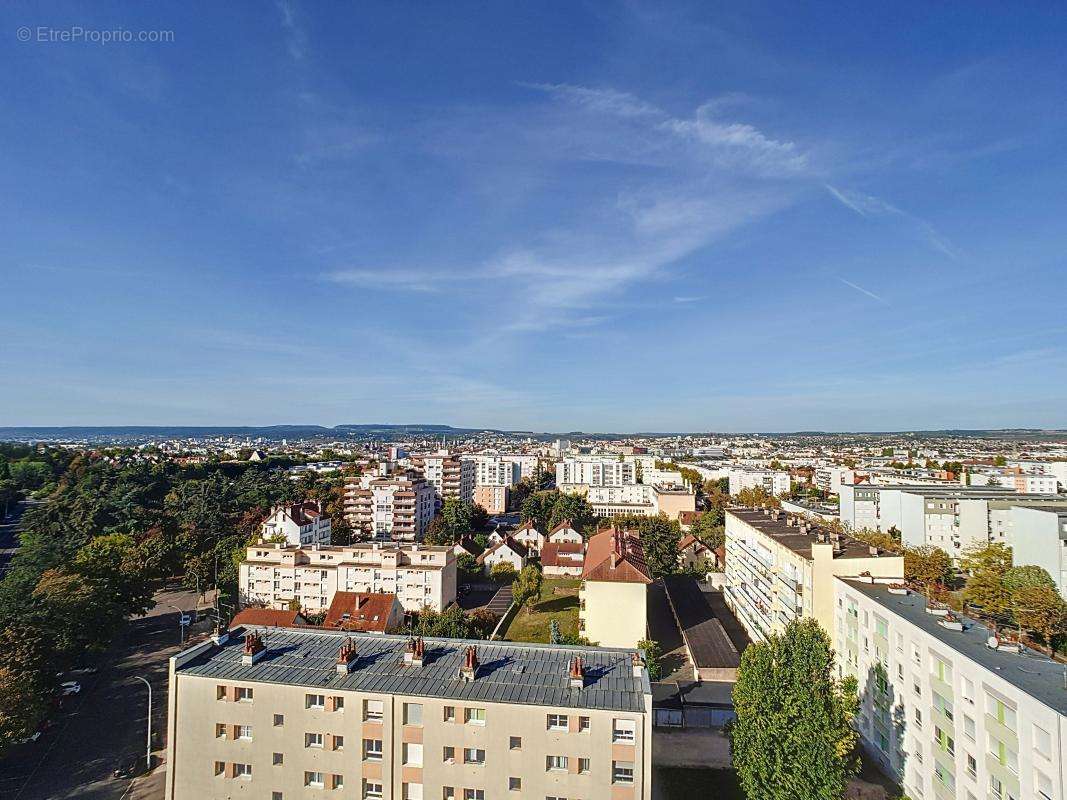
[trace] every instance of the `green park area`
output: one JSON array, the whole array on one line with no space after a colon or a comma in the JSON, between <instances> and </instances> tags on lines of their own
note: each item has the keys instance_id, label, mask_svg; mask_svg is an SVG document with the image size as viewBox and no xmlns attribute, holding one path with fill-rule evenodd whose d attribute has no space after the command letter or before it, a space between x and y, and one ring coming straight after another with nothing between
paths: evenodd
<instances>
[{"instance_id":1,"label":"green park area","mask_svg":"<svg viewBox=\"0 0 1067 800\"><path fill-rule=\"evenodd\" d=\"M509 626L504 638L511 641L520 641L546 643L550 642L550 626L553 619L557 622L561 635L569 639L578 635L578 588L581 580L574 578L546 579L543 580L540 596L525 608L519 610Z\"/></svg>"}]
</instances>

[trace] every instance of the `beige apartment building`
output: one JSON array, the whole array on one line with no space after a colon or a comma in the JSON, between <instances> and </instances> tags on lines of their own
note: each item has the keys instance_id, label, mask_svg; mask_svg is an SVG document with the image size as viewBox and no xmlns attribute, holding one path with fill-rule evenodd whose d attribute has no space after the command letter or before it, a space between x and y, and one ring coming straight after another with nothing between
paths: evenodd
<instances>
[{"instance_id":1,"label":"beige apartment building","mask_svg":"<svg viewBox=\"0 0 1067 800\"><path fill-rule=\"evenodd\" d=\"M473 502L485 509L489 515L506 513L510 499L510 487L501 485L479 485L474 488Z\"/></svg>"},{"instance_id":2,"label":"beige apartment building","mask_svg":"<svg viewBox=\"0 0 1067 800\"><path fill-rule=\"evenodd\" d=\"M639 642L647 637L647 587L652 581L638 535L634 532L613 527L593 535L587 543L579 595L579 631L590 641L606 647L636 647Z\"/></svg>"},{"instance_id":3,"label":"beige apartment building","mask_svg":"<svg viewBox=\"0 0 1067 800\"><path fill-rule=\"evenodd\" d=\"M455 599L457 574L455 555L450 547L378 542L368 542L347 546L316 546L309 548L261 543L247 548L246 556L239 567L239 588L241 605L262 604L268 608L287 609L292 600L298 599L304 612L313 613L328 609L336 591L395 594L406 611L443 610Z\"/></svg>"},{"instance_id":4,"label":"beige apartment building","mask_svg":"<svg viewBox=\"0 0 1067 800\"><path fill-rule=\"evenodd\" d=\"M167 800L199 800L327 798L341 800L495 800L502 798L581 798L585 800L647 800L651 797L652 697L647 671L638 651L439 639L411 640L405 637L277 628L240 629L194 646L169 660Z\"/></svg>"},{"instance_id":5,"label":"beige apartment building","mask_svg":"<svg viewBox=\"0 0 1067 800\"><path fill-rule=\"evenodd\" d=\"M411 464L420 475L435 489L439 503L448 498L454 498L464 502L471 502L473 498L476 468L474 462L449 453L448 451L439 451L435 453L411 456Z\"/></svg>"},{"instance_id":6,"label":"beige apartment building","mask_svg":"<svg viewBox=\"0 0 1067 800\"><path fill-rule=\"evenodd\" d=\"M726 554L724 599L754 640L765 640L770 634L781 632L791 620L808 617L814 617L828 634L832 631L834 618L834 576L853 577L868 575L878 578L903 580L903 556L876 550L863 543L776 509L731 508L726 511Z\"/></svg>"},{"instance_id":7,"label":"beige apartment building","mask_svg":"<svg viewBox=\"0 0 1067 800\"><path fill-rule=\"evenodd\" d=\"M406 476L364 476L350 480L346 486L345 512L350 525L367 536L381 540L420 541L433 517L435 504L435 492L433 487L420 477Z\"/></svg>"}]
</instances>

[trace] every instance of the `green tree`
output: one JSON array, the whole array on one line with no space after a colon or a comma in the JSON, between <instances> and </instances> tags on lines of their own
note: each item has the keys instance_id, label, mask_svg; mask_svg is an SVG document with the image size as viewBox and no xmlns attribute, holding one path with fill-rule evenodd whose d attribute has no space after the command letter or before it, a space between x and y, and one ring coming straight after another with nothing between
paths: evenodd
<instances>
[{"instance_id":1,"label":"green tree","mask_svg":"<svg viewBox=\"0 0 1067 800\"><path fill-rule=\"evenodd\" d=\"M707 509L699 516L690 527L690 533L713 550L725 544L725 530L721 514L712 509Z\"/></svg>"},{"instance_id":2,"label":"green tree","mask_svg":"<svg viewBox=\"0 0 1067 800\"><path fill-rule=\"evenodd\" d=\"M554 618L550 619L549 632L549 639L551 644L560 644L561 637L561 633L558 621Z\"/></svg>"},{"instance_id":3,"label":"green tree","mask_svg":"<svg viewBox=\"0 0 1067 800\"><path fill-rule=\"evenodd\" d=\"M1012 565L1012 553L1010 548L1000 543L990 543L973 547L965 551L961 560L961 568L969 574L963 592L963 597L967 602L980 606L988 612L996 614L1006 611L1010 601L1010 593L1002 581Z\"/></svg>"},{"instance_id":4,"label":"green tree","mask_svg":"<svg viewBox=\"0 0 1067 800\"><path fill-rule=\"evenodd\" d=\"M746 796L763 800L823 800L842 797L849 779L858 771L859 762L855 752L857 734L851 723L858 710L857 684L853 677L837 680L830 640L813 618L789 623L781 634L773 634L768 640L750 645L743 653L733 696L737 718L729 730L734 767Z\"/></svg>"},{"instance_id":5,"label":"green tree","mask_svg":"<svg viewBox=\"0 0 1067 800\"><path fill-rule=\"evenodd\" d=\"M513 582L512 587L514 602L521 608L525 607L527 614L534 602L540 597L543 578L541 570L538 566L531 564L523 568Z\"/></svg>"},{"instance_id":6,"label":"green tree","mask_svg":"<svg viewBox=\"0 0 1067 800\"><path fill-rule=\"evenodd\" d=\"M490 570L490 576L492 580L501 583L511 583L516 579L517 575L515 568L511 563L502 561L494 564Z\"/></svg>"},{"instance_id":7,"label":"green tree","mask_svg":"<svg viewBox=\"0 0 1067 800\"><path fill-rule=\"evenodd\" d=\"M951 558L942 550L932 545L925 545L915 548L905 548L904 553L904 570L905 578L927 588L931 587L935 584L943 584L948 581L952 573Z\"/></svg>"},{"instance_id":8,"label":"green tree","mask_svg":"<svg viewBox=\"0 0 1067 800\"><path fill-rule=\"evenodd\" d=\"M1032 565L1013 566L1003 573L1002 582L1006 591L1012 596L1021 589L1029 587L1039 587L1043 586L1056 589L1055 583L1047 571L1040 566Z\"/></svg>"},{"instance_id":9,"label":"green tree","mask_svg":"<svg viewBox=\"0 0 1067 800\"><path fill-rule=\"evenodd\" d=\"M637 527L646 562L653 577L672 574L678 570L678 558L681 535L680 526L676 520L669 520L663 513L655 517L646 517L641 519Z\"/></svg>"},{"instance_id":10,"label":"green tree","mask_svg":"<svg viewBox=\"0 0 1067 800\"><path fill-rule=\"evenodd\" d=\"M645 639L638 642L638 649L644 650L645 654L646 664L651 681L659 681L662 676L661 658L662 654L662 648L656 640L649 639Z\"/></svg>"},{"instance_id":11,"label":"green tree","mask_svg":"<svg viewBox=\"0 0 1067 800\"><path fill-rule=\"evenodd\" d=\"M781 508L781 501L761 487L753 487L740 490L736 496L737 502L743 505L751 507L764 507Z\"/></svg>"},{"instance_id":12,"label":"green tree","mask_svg":"<svg viewBox=\"0 0 1067 800\"><path fill-rule=\"evenodd\" d=\"M463 553L458 556L456 561L457 565L457 572L466 580L471 580L472 576L476 576L480 570L476 558L468 553Z\"/></svg>"}]
</instances>

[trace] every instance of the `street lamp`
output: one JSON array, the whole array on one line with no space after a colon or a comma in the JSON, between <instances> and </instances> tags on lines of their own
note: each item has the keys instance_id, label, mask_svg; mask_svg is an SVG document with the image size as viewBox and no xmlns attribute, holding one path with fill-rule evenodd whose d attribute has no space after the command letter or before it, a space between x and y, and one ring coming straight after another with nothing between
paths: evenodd
<instances>
[{"instance_id":1,"label":"street lamp","mask_svg":"<svg viewBox=\"0 0 1067 800\"><path fill-rule=\"evenodd\" d=\"M150 683L142 677L138 676L132 676L145 684L148 690L148 709L146 723L147 730L146 741L146 770L151 770L151 724L152 702L152 688Z\"/></svg>"},{"instance_id":2,"label":"street lamp","mask_svg":"<svg viewBox=\"0 0 1067 800\"><path fill-rule=\"evenodd\" d=\"M185 622L186 614L181 608L171 603L167 603L168 606L177 610L179 614L180 644L184 644L184 633L186 625Z\"/></svg>"}]
</instances>

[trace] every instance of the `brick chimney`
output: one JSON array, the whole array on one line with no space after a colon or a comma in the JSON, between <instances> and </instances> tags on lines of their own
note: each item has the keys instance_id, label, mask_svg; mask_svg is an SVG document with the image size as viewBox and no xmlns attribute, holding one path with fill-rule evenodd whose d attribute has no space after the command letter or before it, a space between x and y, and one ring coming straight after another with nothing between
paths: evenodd
<instances>
[{"instance_id":1,"label":"brick chimney","mask_svg":"<svg viewBox=\"0 0 1067 800\"><path fill-rule=\"evenodd\" d=\"M421 667L424 662L425 646L422 637L411 637L408 640L404 656L404 663L411 666Z\"/></svg>"},{"instance_id":2,"label":"brick chimney","mask_svg":"<svg viewBox=\"0 0 1067 800\"><path fill-rule=\"evenodd\" d=\"M336 664L336 671L340 674L349 674L358 660L357 650L351 637L346 638L339 649Z\"/></svg>"},{"instance_id":3,"label":"brick chimney","mask_svg":"<svg viewBox=\"0 0 1067 800\"><path fill-rule=\"evenodd\" d=\"M475 680L479 665L476 647L472 645L467 647L464 654L464 662L459 671L459 678L465 682L471 682Z\"/></svg>"},{"instance_id":4,"label":"brick chimney","mask_svg":"<svg viewBox=\"0 0 1067 800\"><path fill-rule=\"evenodd\" d=\"M645 661L641 658L640 653L635 651L631 656L631 660L633 675L636 679L643 676L645 668Z\"/></svg>"},{"instance_id":5,"label":"brick chimney","mask_svg":"<svg viewBox=\"0 0 1067 800\"><path fill-rule=\"evenodd\" d=\"M571 688L579 689L584 688L585 682L585 673L583 661L582 657L576 657L570 660L569 673L569 684Z\"/></svg>"},{"instance_id":6,"label":"brick chimney","mask_svg":"<svg viewBox=\"0 0 1067 800\"><path fill-rule=\"evenodd\" d=\"M266 646L261 636L258 632L247 633L244 639L244 645L242 653L242 664L248 666L257 663L261 658L265 656L267 651Z\"/></svg>"}]
</instances>

